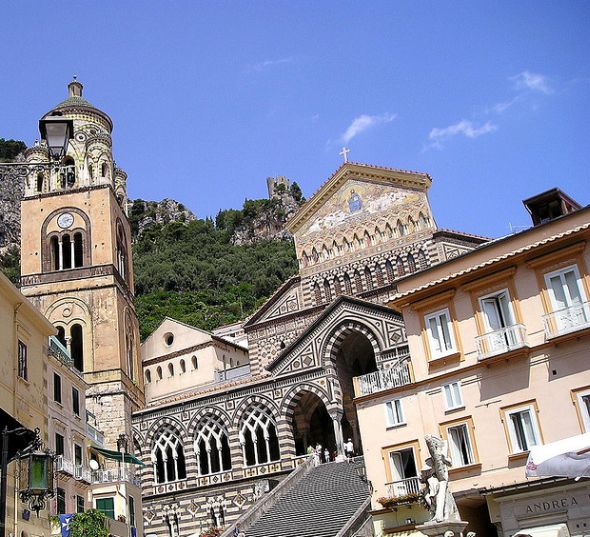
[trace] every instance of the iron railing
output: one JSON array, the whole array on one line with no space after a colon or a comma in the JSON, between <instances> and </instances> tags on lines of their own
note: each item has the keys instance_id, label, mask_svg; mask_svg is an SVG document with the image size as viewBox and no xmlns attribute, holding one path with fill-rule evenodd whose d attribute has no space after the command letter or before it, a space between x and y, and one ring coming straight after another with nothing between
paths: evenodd
<instances>
[{"instance_id":1,"label":"iron railing","mask_svg":"<svg viewBox=\"0 0 590 537\"><path fill-rule=\"evenodd\" d=\"M513 350L527 346L526 331L526 327L520 323L501 329L489 332L475 338L478 356L478 359L481 360Z\"/></svg>"},{"instance_id":2,"label":"iron railing","mask_svg":"<svg viewBox=\"0 0 590 537\"><path fill-rule=\"evenodd\" d=\"M586 302L572 306L544 315L545 334L547 339L554 338L569 333L590 327L590 302Z\"/></svg>"},{"instance_id":3,"label":"iron railing","mask_svg":"<svg viewBox=\"0 0 590 537\"><path fill-rule=\"evenodd\" d=\"M381 369L355 378L354 381L356 389L356 396L368 395L377 392L409 384L412 382L411 378L409 362L407 361L395 365L388 369Z\"/></svg>"}]
</instances>

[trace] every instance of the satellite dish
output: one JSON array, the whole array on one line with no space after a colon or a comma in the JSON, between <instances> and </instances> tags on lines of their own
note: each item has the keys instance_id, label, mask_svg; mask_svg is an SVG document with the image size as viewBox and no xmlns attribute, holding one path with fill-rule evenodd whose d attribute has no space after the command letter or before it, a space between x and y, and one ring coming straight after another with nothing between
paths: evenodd
<instances>
[{"instance_id":1,"label":"satellite dish","mask_svg":"<svg viewBox=\"0 0 590 537\"><path fill-rule=\"evenodd\" d=\"M93 459L92 458L89 462L89 467L90 465L91 470L95 471L99 469L100 467L100 466L97 460Z\"/></svg>"}]
</instances>

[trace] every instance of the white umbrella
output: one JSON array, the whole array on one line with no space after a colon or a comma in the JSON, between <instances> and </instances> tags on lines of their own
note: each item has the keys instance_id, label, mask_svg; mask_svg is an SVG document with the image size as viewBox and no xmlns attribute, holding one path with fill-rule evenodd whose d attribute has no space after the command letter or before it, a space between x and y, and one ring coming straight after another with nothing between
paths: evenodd
<instances>
[{"instance_id":1,"label":"white umbrella","mask_svg":"<svg viewBox=\"0 0 590 537\"><path fill-rule=\"evenodd\" d=\"M526 477L557 476L575 478L590 477L590 432L544 445L531 448L526 465Z\"/></svg>"}]
</instances>

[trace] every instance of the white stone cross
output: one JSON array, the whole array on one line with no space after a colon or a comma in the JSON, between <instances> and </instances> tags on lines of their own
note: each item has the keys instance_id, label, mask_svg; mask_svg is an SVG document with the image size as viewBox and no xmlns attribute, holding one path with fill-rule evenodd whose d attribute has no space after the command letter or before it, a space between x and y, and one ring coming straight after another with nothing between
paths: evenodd
<instances>
[{"instance_id":1,"label":"white stone cross","mask_svg":"<svg viewBox=\"0 0 590 537\"><path fill-rule=\"evenodd\" d=\"M349 149L344 146L339 154L340 155L343 157L344 163L347 163L348 161L348 154L350 151L350 149Z\"/></svg>"}]
</instances>

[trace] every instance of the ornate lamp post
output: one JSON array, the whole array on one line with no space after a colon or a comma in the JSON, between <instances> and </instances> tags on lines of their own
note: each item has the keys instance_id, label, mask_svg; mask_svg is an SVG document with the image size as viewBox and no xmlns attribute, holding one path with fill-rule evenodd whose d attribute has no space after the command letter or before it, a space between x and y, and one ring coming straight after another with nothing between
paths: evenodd
<instances>
[{"instance_id":1,"label":"ornate lamp post","mask_svg":"<svg viewBox=\"0 0 590 537\"><path fill-rule=\"evenodd\" d=\"M49 150L50 161L44 162L22 162L0 163L0 180L11 177L25 178L32 172L36 171L41 172L53 165L56 166L66 153L69 140L73 138L73 120L62 117L60 112L55 112L53 115L39 121L39 129L41 136L41 140L45 141Z\"/></svg>"},{"instance_id":2,"label":"ornate lamp post","mask_svg":"<svg viewBox=\"0 0 590 537\"><path fill-rule=\"evenodd\" d=\"M28 502L31 509L37 513L45 507L46 498L53 496L53 454L47 450L41 451L42 445L39 434L39 429L35 429L34 437L24 449L11 458L18 460L18 472L23 486L19 491L19 495L22 501ZM1 433L1 469L0 492L0 537L5 537L6 531L7 474L9 459L9 445L11 436L20 436L31 435L31 431L23 427L19 427L9 430L6 426Z\"/></svg>"}]
</instances>

